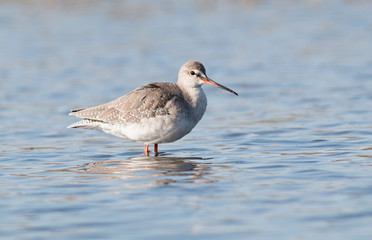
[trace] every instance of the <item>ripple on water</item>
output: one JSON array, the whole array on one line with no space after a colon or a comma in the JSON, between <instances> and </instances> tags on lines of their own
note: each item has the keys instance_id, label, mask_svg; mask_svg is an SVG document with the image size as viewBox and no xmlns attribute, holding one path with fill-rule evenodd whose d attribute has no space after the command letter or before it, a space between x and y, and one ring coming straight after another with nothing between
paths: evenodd
<instances>
[{"instance_id":1,"label":"ripple on water","mask_svg":"<svg viewBox=\"0 0 372 240\"><path fill-rule=\"evenodd\" d=\"M26 4L21 1L0 1L0 79L0 154L0 230L5 239L191 239L307 239L370 240L372 235L371 221L372 113L371 108L372 4L360 1L309 1L220 1L211 3L207 1L140 1L88 1L56 1ZM211 86L204 86L208 101L207 112L196 128L186 137L174 143L160 145L159 157L143 157L143 145L93 131L65 129L74 120L67 115L70 108L98 105L122 95L137 87L153 81L175 81L180 64L195 57L204 62L211 78L237 91L238 98Z\"/></svg>"}]
</instances>

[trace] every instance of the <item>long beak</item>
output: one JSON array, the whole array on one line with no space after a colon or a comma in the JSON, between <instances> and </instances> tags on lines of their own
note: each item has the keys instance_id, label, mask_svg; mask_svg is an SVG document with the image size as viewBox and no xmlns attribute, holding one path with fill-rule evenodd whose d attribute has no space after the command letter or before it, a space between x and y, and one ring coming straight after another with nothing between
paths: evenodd
<instances>
[{"instance_id":1,"label":"long beak","mask_svg":"<svg viewBox=\"0 0 372 240\"><path fill-rule=\"evenodd\" d=\"M203 81L206 85L207 84L217 87L221 88L230 92L238 96L238 94L234 91L220 84L219 84L216 82L207 77L205 77L204 79L203 77Z\"/></svg>"}]
</instances>

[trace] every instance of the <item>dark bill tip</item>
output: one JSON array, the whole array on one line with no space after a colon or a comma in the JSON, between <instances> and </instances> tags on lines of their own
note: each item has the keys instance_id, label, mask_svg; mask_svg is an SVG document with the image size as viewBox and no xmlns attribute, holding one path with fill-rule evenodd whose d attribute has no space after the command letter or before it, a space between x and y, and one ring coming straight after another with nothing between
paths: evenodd
<instances>
[{"instance_id":1,"label":"dark bill tip","mask_svg":"<svg viewBox=\"0 0 372 240\"><path fill-rule=\"evenodd\" d=\"M208 78L206 78L203 80L205 84L207 84L217 87L221 88L234 94L238 96L238 95L239 94L234 91L214 81Z\"/></svg>"}]
</instances>

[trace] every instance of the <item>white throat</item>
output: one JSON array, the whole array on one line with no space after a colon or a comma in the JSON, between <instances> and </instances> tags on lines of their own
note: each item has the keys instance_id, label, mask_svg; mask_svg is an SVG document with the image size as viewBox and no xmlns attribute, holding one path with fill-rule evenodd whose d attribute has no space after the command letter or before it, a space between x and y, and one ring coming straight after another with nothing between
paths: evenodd
<instances>
[{"instance_id":1,"label":"white throat","mask_svg":"<svg viewBox=\"0 0 372 240\"><path fill-rule=\"evenodd\" d=\"M192 109L191 113L192 113L194 118L198 121L201 119L204 114L206 110L207 104L207 99L203 90L201 86L189 87L185 87L181 85L180 87L183 93L185 99L190 105Z\"/></svg>"}]
</instances>

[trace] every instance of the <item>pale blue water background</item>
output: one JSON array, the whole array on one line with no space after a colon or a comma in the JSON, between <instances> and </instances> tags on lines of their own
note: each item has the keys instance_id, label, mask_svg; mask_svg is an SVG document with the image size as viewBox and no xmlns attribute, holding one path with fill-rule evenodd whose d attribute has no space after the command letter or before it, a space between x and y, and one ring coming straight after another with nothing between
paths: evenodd
<instances>
[{"instance_id":1,"label":"pale blue water background","mask_svg":"<svg viewBox=\"0 0 372 240\"><path fill-rule=\"evenodd\" d=\"M297 239L301 240L320 239L372 239L372 1L71 1L0 1L0 239ZM193 132L175 143L160 145L161 157L142 157L143 145L94 131L70 129L65 127L78 119L68 116L69 109L93 106L113 99L151 81L175 82L180 65L189 60L198 60L204 63L211 78L237 91L240 97L210 86L204 86L209 102L206 114Z\"/></svg>"}]
</instances>

